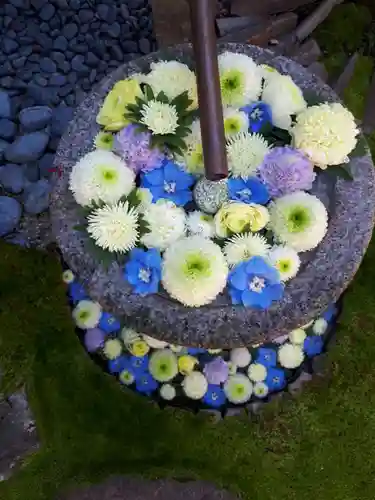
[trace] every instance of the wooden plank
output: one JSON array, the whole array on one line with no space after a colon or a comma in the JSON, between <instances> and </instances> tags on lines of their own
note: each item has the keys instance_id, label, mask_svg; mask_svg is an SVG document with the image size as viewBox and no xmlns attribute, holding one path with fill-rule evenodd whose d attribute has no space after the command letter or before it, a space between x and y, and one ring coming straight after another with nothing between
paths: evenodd
<instances>
[{"instance_id":1,"label":"wooden plank","mask_svg":"<svg viewBox=\"0 0 375 500\"><path fill-rule=\"evenodd\" d=\"M328 73L323 63L315 62L313 63L307 67L307 70L319 77L319 78L325 82L327 82L328 78Z\"/></svg>"},{"instance_id":2,"label":"wooden plank","mask_svg":"<svg viewBox=\"0 0 375 500\"><path fill-rule=\"evenodd\" d=\"M354 73L357 62L358 61L359 53L355 52L349 59L346 64L344 69L338 78L334 81L330 82L330 84L337 94L342 98L343 98L345 90L349 85Z\"/></svg>"},{"instance_id":3,"label":"wooden plank","mask_svg":"<svg viewBox=\"0 0 375 500\"><path fill-rule=\"evenodd\" d=\"M319 0L263 0L259 1L251 0L232 0L232 13L243 16L255 14L264 15L273 15L292 11L302 6L316 3Z\"/></svg>"},{"instance_id":4,"label":"wooden plank","mask_svg":"<svg viewBox=\"0 0 375 500\"><path fill-rule=\"evenodd\" d=\"M265 19L259 16L240 16L242 17L237 17L221 18L217 19L217 24L219 32L219 36L223 37L228 34L235 31L245 29L251 26L256 26L265 21Z\"/></svg>"},{"instance_id":5,"label":"wooden plank","mask_svg":"<svg viewBox=\"0 0 375 500\"><path fill-rule=\"evenodd\" d=\"M365 102L365 108L362 126L364 133L369 134L375 131L375 126L375 73L374 73L367 96Z\"/></svg>"},{"instance_id":6,"label":"wooden plank","mask_svg":"<svg viewBox=\"0 0 375 500\"><path fill-rule=\"evenodd\" d=\"M298 40L301 41L305 39L313 32L316 27L324 21L335 6L343 2L343 0L324 0L315 11L302 22L297 28L295 33Z\"/></svg>"}]
</instances>

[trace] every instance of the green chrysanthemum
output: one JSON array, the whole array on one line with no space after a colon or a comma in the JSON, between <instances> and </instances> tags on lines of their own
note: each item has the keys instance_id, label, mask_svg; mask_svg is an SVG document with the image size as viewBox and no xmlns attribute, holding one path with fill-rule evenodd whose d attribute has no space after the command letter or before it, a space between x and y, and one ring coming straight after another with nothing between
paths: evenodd
<instances>
[{"instance_id":1,"label":"green chrysanthemum","mask_svg":"<svg viewBox=\"0 0 375 500\"><path fill-rule=\"evenodd\" d=\"M224 117L224 126L225 136L228 137L233 136L241 132L246 132L249 127L249 122L247 114L234 108L226 108L223 113Z\"/></svg>"},{"instance_id":2,"label":"green chrysanthemum","mask_svg":"<svg viewBox=\"0 0 375 500\"><path fill-rule=\"evenodd\" d=\"M97 149L112 150L113 145L114 137L111 133L103 132L99 132L96 136L94 142L94 144Z\"/></svg>"},{"instance_id":3,"label":"green chrysanthemum","mask_svg":"<svg viewBox=\"0 0 375 500\"><path fill-rule=\"evenodd\" d=\"M93 302L89 300L81 300L77 305L73 311L73 317L75 321L78 328L85 329L89 329L94 328L98 325L102 311L101 306L97 302Z\"/></svg>"},{"instance_id":4,"label":"green chrysanthemum","mask_svg":"<svg viewBox=\"0 0 375 500\"><path fill-rule=\"evenodd\" d=\"M253 385L249 379L249 378L242 374L237 374L229 377L227 381L224 386L224 391L226 395L228 400L234 404L242 404L248 401L251 397L253 390Z\"/></svg>"},{"instance_id":5,"label":"green chrysanthemum","mask_svg":"<svg viewBox=\"0 0 375 500\"><path fill-rule=\"evenodd\" d=\"M120 340L116 339L108 339L104 344L103 351L104 355L107 359L111 360L115 359L121 355L122 351L122 344Z\"/></svg>"},{"instance_id":6,"label":"green chrysanthemum","mask_svg":"<svg viewBox=\"0 0 375 500\"><path fill-rule=\"evenodd\" d=\"M133 374L129 371L128 370L124 370L119 374L119 378L121 382L125 385L129 386L130 385L134 382L135 378Z\"/></svg>"},{"instance_id":7,"label":"green chrysanthemum","mask_svg":"<svg viewBox=\"0 0 375 500\"><path fill-rule=\"evenodd\" d=\"M154 379L160 382L168 382L176 376L178 372L178 363L176 355L168 349L164 350L160 350L153 353L150 358L149 365L149 370Z\"/></svg>"}]
</instances>

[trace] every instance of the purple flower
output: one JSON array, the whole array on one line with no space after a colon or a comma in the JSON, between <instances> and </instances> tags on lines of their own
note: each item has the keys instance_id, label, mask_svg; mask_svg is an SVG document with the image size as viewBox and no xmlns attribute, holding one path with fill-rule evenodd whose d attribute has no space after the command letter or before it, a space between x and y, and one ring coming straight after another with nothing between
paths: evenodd
<instances>
[{"instance_id":1,"label":"purple flower","mask_svg":"<svg viewBox=\"0 0 375 500\"><path fill-rule=\"evenodd\" d=\"M262 257L252 257L252 258L237 265L230 273L228 279L229 291L233 305L242 304L246 307L252 307L258 309L266 309L271 306L273 301L281 299L285 287L280 283L280 276L277 270L271 266Z\"/></svg>"},{"instance_id":2,"label":"purple flower","mask_svg":"<svg viewBox=\"0 0 375 500\"><path fill-rule=\"evenodd\" d=\"M203 398L203 401L205 404L214 408L218 408L224 405L226 401L226 397L224 392L222 388L218 385L209 384L206 392Z\"/></svg>"},{"instance_id":3,"label":"purple flower","mask_svg":"<svg viewBox=\"0 0 375 500\"><path fill-rule=\"evenodd\" d=\"M220 357L216 357L213 361L208 362L205 366L203 372L206 377L209 384L218 385L225 382L228 378L229 372L228 364Z\"/></svg>"},{"instance_id":4,"label":"purple flower","mask_svg":"<svg viewBox=\"0 0 375 500\"><path fill-rule=\"evenodd\" d=\"M240 111L244 111L248 115L249 121L249 131L255 133L259 132L266 125L271 124L272 120L272 112L270 106L262 101L259 101L252 104L242 107Z\"/></svg>"},{"instance_id":5,"label":"purple flower","mask_svg":"<svg viewBox=\"0 0 375 500\"><path fill-rule=\"evenodd\" d=\"M258 170L258 174L263 183L267 186L269 192L272 197L280 197L290 193L302 190L310 190L316 175L313 170L313 165L309 159L301 152L288 146L283 147L277 147L271 150L265 157Z\"/></svg>"},{"instance_id":6,"label":"purple flower","mask_svg":"<svg viewBox=\"0 0 375 500\"><path fill-rule=\"evenodd\" d=\"M92 352L94 352L103 346L105 338L105 334L101 329L97 328L92 328L94 329L88 329L85 334L84 339L84 343L87 351L91 353Z\"/></svg>"},{"instance_id":7,"label":"purple flower","mask_svg":"<svg viewBox=\"0 0 375 500\"><path fill-rule=\"evenodd\" d=\"M159 167L166 156L157 148L151 148L150 142L151 134L147 132L138 132L136 129L136 125L129 125L117 133L114 139L113 151L121 156L127 164L135 173L139 173L141 171L146 172Z\"/></svg>"},{"instance_id":8,"label":"purple flower","mask_svg":"<svg viewBox=\"0 0 375 500\"><path fill-rule=\"evenodd\" d=\"M252 203L264 205L269 201L270 197L266 186L258 179L254 177L250 177L246 179L238 178L230 178L228 181L228 185L229 195L230 199L247 204L252 204Z\"/></svg>"},{"instance_id":9,"label":"purple flower","mask_svg":"<svg viewBox=\"0 0 375 500\"><path fill-rule=\"evenodd\" d=\"M323 347L323 340L321 336L310 336L305 339L304 344L304 350L307 356L309 357L313 357L318 355L322 353Z\"/></svg>"}]
</instances>

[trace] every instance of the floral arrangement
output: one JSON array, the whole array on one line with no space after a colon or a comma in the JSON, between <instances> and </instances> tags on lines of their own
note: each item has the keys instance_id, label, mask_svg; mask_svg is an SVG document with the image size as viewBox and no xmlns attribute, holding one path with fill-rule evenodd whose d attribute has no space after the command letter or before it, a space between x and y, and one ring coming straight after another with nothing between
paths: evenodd
<instances>
[{"instance_id":1,"label":"floral arrangement","mask_svg":"<svg viewBox=\"0 0 375 500\"><path fill-rule=\"evenodd\" d=\"M108 371L124 385L163 404L176 404L181 407L212 408L222 411L229 407L243 406L253 402L268 401L273 394L288 389L289 384L293 383L303 371L309 373L312 369L311 361L325 350L339 312L335 305L330 306L319 318L310 322L271 342L230 349L212 349L200 347L188 347L168 343L138 332L121 323L117 318L102 310L99 304L90 300L84 288L76 279L72 271L66 270L63 274L63 279L68 287L68 294L73 310L72 314L80 336L87 351L95 357L105 362ZM153 283L157 282L157 273L150 278Z\"/></svg>"},{"instance_id":2,"label":"floral arrangement","mask_svg":"<svg viewBox=\"0 0 375 500\"><path fill-rule=\"evenodd\" d=\"M308 99L288 75L283 75L271 67L257 64L247 55L226 52L219 56L219 63L229 176L227 180L210 184L204 177L204 165L195 74L188 66L177 61L153 63L148 74L138 74L116 83L105 99L96 119L101 128L94 140L95 149L81 158L71 171L70 188L77 203L83 208L84 224L78 228L86 232L91 247L102 263L117 260L123 267L124 280L136 294L146 295L163 291L187 307L200 307L213 302L219 294L226 293L234 305L266 309L283 296L285 284L298 274L301 261L300 254L315 249L326 235L329 216L326 207L311 191L317 175L324 170L350 178L349 155L355 153L359 131L352 114L339 103L317 103L309 105ZM177 370L177 360L168 363L172 371Z\"/></svg>"}]
</instances>

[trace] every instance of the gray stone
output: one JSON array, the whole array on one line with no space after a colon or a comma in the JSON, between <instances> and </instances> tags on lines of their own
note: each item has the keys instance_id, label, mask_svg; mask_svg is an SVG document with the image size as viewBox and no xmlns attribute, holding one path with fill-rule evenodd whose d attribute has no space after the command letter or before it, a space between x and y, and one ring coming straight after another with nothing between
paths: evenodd
<instances>
[{"instance_id":1,"label":"gray stone","mask_svg":"<svg viewBox=\"0 0 375 500\"><path fill-rule=\"evenodd\" d=\"M66 10L70 9L69 8L69 5L67 1L68 0L55 0L55 2L59 9Z\"/></svg>"},{"instance_id":2,"label":"gray stone","mask_svg":"<svg viewBox=\"0 0 375 500\"><path fill-rule=\"evenodd\" d=\"M65 56L63 52L55 51L54 51L50 53L50 58L54 61L55 61L57 65L58 65L62 64L65 60Z\"/></svg>"},{"instance_id":3,"label":"gray stone","mask_svg":"<svg viewBox=\"0 0 375 500\"><path fill-rule=\"evenodd\" d=\"M2 161L5 153L5 151L9 145L9 143L7 141L0 139L0 162Z\"/></svg>"},{"instance_id":4,"label":"gray stone","mask_svg":"<svg viewBox=\"0 0 375 500\"><path fill-rule=\"evenodd\" d=\"M6 196L0 196L0 238L7 234L13 231L18 225L21 217L22 211L21 206L17 200L13 198ZM0 455L3 450L3 443L2 443Z\"/></svg>"},{"instance_id":5,"label":"gray stone","mask_svg":"<svg viewBox=\"0 0 375 500\"><path fill-rule=\"evenodd\" d=\"M31 5L37 10L38 10L42 9L46 2L44 1L46 0L31 0Z\"/></svg>"},{"instance_id":6,"label":"gray stone","mask_svg":"<svg viewBox=\"0 0 375 500\"><path fill-rule=\"evenodd\" d=\"M71 40L78 32L78 30L77 25L73 23L69 23L64 26L62 30L62 34L67 40Z\"/></svg>"},{"instance_id":7,"label":"gray stone","mask_svg":"<svg viewBox=\"0 0 375 500\"><path fill-rule=\"evenodd\" d=\"M39 85L45 87L43 86L47 86L48 82L48 80L46 78L39 74L35 74L33 77L33 81Z\"/></svg>"},{"instance_id":8,"label":"gray stone","mask_svg":"<svg viewBox=\"0 0 375 500\"><path fill-rule=\"evenodd\" d=\"M67 78L69 83L74 84L77 82L78 78L77 73L73 72L72 72L68 74Z\"/></svg>"},{"instance_id":9,"label":"gray stone","mask_svg":"<svg viewBox=\"0 0 375 500\"><path fill-rule=\"evenodd\" d=\"M64 97L73 92L74 88L72 84L68 84L66 85L65 85L58 90L58 94L62 97Z\"/></svg>"},{"instance_id":10,"label":"gray stone","mask_svg":"<svg viewBox=\"0 0 375 500\"><path fill-rule=\"evenodd\" d=\"M85 60L83 56L79 54L79 55L74 56L71 62L72 69L82 74L89 73L89 69L87 65L85 64Z\"/></svg>"},{"instance_id":11,"label":"gray stone","mask_svg":"<svg viewBox=\"0 0 375 500\"><path fill-rule=\"evenodd\" d=\"M28 9L30 6L30 0L9 0L11 4L18 8L24 9Z\"/></svg>"},{"instance_id":12,"label":"gray stone","mask_svg":"<svg viewBox=\"0 0 375 500\"><path fill-rule=\"evenodd\" d=\"M97 72L96 69L92 69L89 76L89 80L92 85L95 81L97 76Z\"/></svg>"},{"instance_id":13,"label":"gray stone","mask_svg":"<svg viewBox=\"0 0 375 500\"><path fill-rule=\"evenodd\" d=\"M12 30L8 30L7 33L7 37L13 39L17 38L17 34L16 32Z\"/></svg>"},{"instance_id":14,"label":"gray stone","mask_svg":"<svg viewBox=\"0 0 375 500\"><path fill-rule=\"evenodd\" d=\"M39 172L41 177L45 178L49 178L52 174L52 168L55 156L54 154L48 153L47 152L39 161Z\"/></svg>"},{"instance_id":15,"label":"gray stone","mask_svg":"<svg viewBox=\"0 0 375 500\"><path fill-rule=\"evenodd\" d=\"M121 49L119 45L115 44L112 44L112 46L110 48L111 53L113 58L116 59L115 63L115 67L119 66L118 65L118 62L121 62L123 59L123 54Z\"/></svg>"},{"instance_id":16,"label":"gray stone","mask_svg":"<svg viewBox=\"0 0 375 500\"><path fill-rule=\"evenodd\" d=\"M0 67L0 77L10 75L14 73L14 69L12 67L10 62L8 61L7 61L2 65Z\"/></svg>"},{"instance_id":17,"label":"gray stone","mask_svg":"<svg viewBox=\"0 0 375 500\"><path fill-rule=\"evenodd\" d=\"M151 46L150 41L146 38L141 38L138 43L140 52L144 54L148 54L151 50Z\"/></svg>"},{"instance_id":18,"label":"gray stone","mask_svg":"<svg viewBox=\"0 0 375 500\"><path fill-rule=\"evenodd\" d=\"M108 34L113 38L118 38L120 35L121 31L120 24L117 22L113 22L108 29Z\"/></svg>"},{"instance_id":19,"label":"gray stone","mask_svg":"<svg viewBox=\"0 0 375 500\"><path fill-rule=\"evenodd\" d=\"M120 7L120 11L122 16L124 20L127 20L130 14L129 11L128 7L123 3L121 3Z\"/></svg>"},{"instance_id":20,"label":"gray stone","mask_svg":"<svg viewBox=\"0 0 375 500\"><path fill-rule=\"evenodd\" d=\"M14 68L19 69L23 67L24 66L27 59L25 56L20 56L22 57L19 57L12 62Z\"/></svg>"},{"instance_id":21,"label":"gray stone","mask_svg":"<svg viewBox=\"0 0 375 500\"><path fill-rule=\"evenodd\" d=\"M11 101L9 96L7 92L0 90L0 117L5 118L10 118L12 114L11 111Z\"/></svg>"},{"instance_id":22,"label":"gray stone","mask_svg":"<svg viewBox=\"0 0 375 500\"><path fill-rule=\"evenodd\" d=\"M88 50L88 45L83 43L76 43L72 45L71 46L72 50L77 53L80 54L86 54Z\"/></svg>"},{"instance_id":23,"label":"gray stone","mask_svg":"<svg viewBox=\"0 0 375 500\"><path fill-rule=\"evenodd\" d=\"M100 18L108 23L112 23L115 21L116 17L116 6L114 5L100 4L97 7L97 13Z\"/></svg>"},{"instance_id":24,"label":"gray stone","mask_svg":"<svg viewBox=\"0 0 375 500\"><path fill-rule=\"evenodd\" d=\"M52 73L56 72L57 66L56 68L56 63L49 58L45 58L41 60L40 65L41 70L47 73Z\"/></svg>"},{"instance_id":25,"label":"gray stone","mask_svg":"<svg viewBox=\"0 0 375 500\"><path fill-rule=\"evenodd\" d=\"M59 106L53 110L52 128L51 131L53 137L61 137L65 130L68 124L72 119L74 114L74 110L72 108L63 106Z\"/></svg>"},{"instance_id":26,"label":"gray stone","mask_svg":"<svg viewBox=\"0 0 375 500\"><path fill-rule=\"evenodd\" d=\"M28 45L32 43L33 42L33 38L28 36L20 36L18 39L19 43L22 45Z\"/></svg>"},{"instance_id":27,"label":"gray stone","mask_svg":"<svg viewBox=\"0 0 375 500\"><path fill-rule=\"evenodd\" d=\"M32 47L30 46L22 46L19 51L19 54L23 56L27 57L32 54Z\"/></svg>"},{"instance_id":28,"label":"gray stone","mask_svg":"<svg viewBox=\"0 0 375 500\"><path fill-rule=\"evenodd\" d=\"M49 140L49 136L46 132L37 131L35 132L27 133L17 138L13 143L9 145L5 152L5 157L8 161L21 164L37 160L42 156L47 146Z\"/></svg>"},{"instance_id":29,"label":"gray stone","mask_svg":"<svg viewBox=\"0 0 375 500\"><path fill-rule=\"evenodd\" d=\"M39 28L42 33L46 33L50 31L50 28L48 23L44 22L42 23L41 23Z\"/></svg>"},{"instance_id":30,"label":"gray stone","mask_svg":"<svg viewBox=\"0 0 375 500\"><path fill-rule=\"evenodd\" d=\"M35 163L30 163L22 165L22 166L24 173L25 178L30 182L35 182L40 179L39 178L39 168L38 163L34 162Z\"/></svg>"},{"instance_id":31,"label":"gray stone","mask_svg":"<svg viewBox=\"0 0 375 500\"><path fill-rule=\"evenodd\" d=\"M66 76L59 74L53 74L50 79L49 84L53 86L63 86L66 82Z\"/></svg>"},{"instance_id":32,"label":"gray stone","mask_svg":"<svg viewBox=\"0 0 375 500\"><path fill-rule=\"evenodd\" d=\"M124 51L124 52L135 53L138 51L138 46L136 42L132 41L122 41L121 44Z\"/></svg>"},{"instance_id":33,"label":"gray stone","mask_svg":"<svg viewBox=\"0 0 375 500\"><path fill-rule=\"evenodd\" d=\"M74 94L69 94L71 95L67 95L64 100L67 106L75 106L75 98Z\"/></svg>"},{"instance_id":34,"label":"gray stone","mask_svg":"<svg viewBox=\"0 0 375 500\"><path fill-rule=\"evenodd\" d=\"M79 10L82 6L82 4L81 0L70 0L70 8L74 10Z\"/></svg>"},{"instance_id":35,"label":"gray stone","mask_svg":"<svg viewBox=\"0 0 375 500\"><path fill-rule=\"evenodd\" d=\"M59 66L59 68L63 73L68 74L70 72L71 68L71 66L69 62L67 61L63 61Z\"/></svg>"},{"instance_id":36,"label":"gray stone","mask_svg":"<svg viewBox=\"0 0 375 500\"><path fill-rule=\"evenodd\" d=\"M96 67L99 61L99 58L92 52L88 52L86 57L86 61L87 65L94 67Z\"/></svg>"},{"instance_id":37,"label":"gray stone","mask_svg":"<svg viewBox=\"0 0 375 500\"><path fill-rule=\"evenodd\" d=\"M83 9L79 11L78 15L80 20L82 24L88 23L93 19L94 15L93 11L89 9Z\"/></svg>"},{"instance_id":38,"label":"gray stone","mask_svg":"<svg viewBox=\"0 0 375 500\"><path fill-rule=\"evenodd\" d=\"M19 118L21 124L24 131L29 132L40 130L44 128L51 122L52 118L52 111L50 107L44 106L36 106L23 109L20 113Z\"/></svg>"},{"instance_id":39,"label":"gray stone","mask_svg":"<svg viewBox=\"0 0 375 500\"><path fill-rule=\"evenodd\" d=\"M350 167L355 181L346 183L343 179L327 180L331 176L321 171L311 193L328 202L330 217L327 234L315 251L308 255L298 275L286 285L283 298L272 306L266 313L245 307L233 307L226 293L219 295L212 304L203 308L187 308L165 296L151 295L143 298L135 295L123 279L121 265L115 263L107 270L103 270L85 248L85 238L72 229L82 221L77 205L68 189L69 177L72 167L82 155L91 150L93 139L97 132L96 116L108 91L117 81L135 73L148 71L150 64L166 56L160 52L133 61L117 69L84 100L66 134L61 141L58 154L62 169L62 175L56 182L50 210L53 230L66 262L81 281L87 280L87 290L91 298L99 301L104 308L126 322L130 327L170 342L186 345L206 345L223 348L271 340L276 336L285 334L316 317L342 294L356 273L371 237L375 218L375 172L370 155L351 160ZM230 50L248 55L258 63L269 64L283 73L290 74L301 90L317 93L322 100L337 101L337 95L319 79L291 60L255 46L236 44L219 44L219 53ZM191 47L183 46L168 52L168 56L186 62L193 62Z\"/></svg>"},{"instance_id":40,"label":"gray stone","mask_svg":"<svg viewBox=\"0 0 375 500\"><path fill-rule=\"evenodd\" d=\"M17 129L16 124L12 121L6 118L1 118L0 121L0 137L4 139L8 139L8 140L13 138L15 134Z\"/></svg>"},{"instance_id":41,"label":"gray stone","mask_svg":"<svg viewBox=\"0 0 375 500\"><path fill-rule=\"evenodd\" d=\"M23 189L25 184L24 170L22 166L12 164L8 164L0 168L0 184L2 184L5 190L12 194L16 194L20 193Z\"/></svg>"},{"instance_id":42,"label":"gray stone","mask_svg":"<svg viewBox=\"0 0 375 500\"><path fill-rule=\"evenodd\" d=\"M2 49L5 54L10 54L16 51L19 45L16 41L10 38L5 37L3 40L2 45Z\"/></svg>"},{"instance_id":43,"label":"gray stone","mask_svg":"<svg viewBox=\"0 0 375 500\"><path fill-rule=\"evenodd\" d=\"M25 457L38 449L39 445L36 430L35 422L29 407L25 393L22 391L12 395L8 398L0 401L0 478L3 480L8 479L21 466L22 461ZM10 240L7 237L7 241L15 244L15 239ZM20 244L20 236L17 243Z\"/></svg>"},{"instance_id":44,"label":"gray stone","mask_svg":"<svg viewBox=\"0 0 375 500\"><path fill-rule=\"evenodd\" d=\"M53 44L53 48L57 50L61 50L63 52L67 50L68 46L68 42L66 38L66 37L62 36L59 36L55 39Z\"/></svg>"},{"instance_id":45,"label":"gray stone","mask_svg":"<svg viewBox=\"0 0 375 500\"><path fill-rule=\"evenodd\" d=\"M12 19L16 19L18 15L17 9L12 5L10 4L5 4L4 7L4 15L11 17Z\"/></svg>"},{"instance_id":46,"label":"gray stone","mask_svg":"<svg viewBox=\"0 0 375 500\"><path fill-rule=\"evenodd\" d=\"M30 214L38 215L48 209L49 203L49 198L51 190L51 187L49 183L46 179L42 179L34 183L29 184L25 189L24 204L25 211Z\"/></svg>"}]
</instances>

